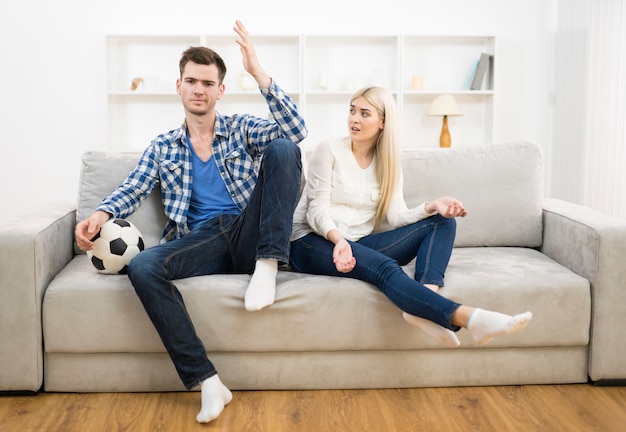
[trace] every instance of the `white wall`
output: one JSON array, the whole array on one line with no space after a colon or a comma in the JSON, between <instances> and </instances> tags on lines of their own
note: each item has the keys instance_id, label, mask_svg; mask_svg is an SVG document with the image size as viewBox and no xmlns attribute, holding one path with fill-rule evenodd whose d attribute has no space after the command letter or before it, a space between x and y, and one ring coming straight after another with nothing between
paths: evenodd
<instances>
[{"instance_id":1,"label":"white wall","mask_svg":"<svg viewBox=\"0 0 626 432\"><path fill-rule=\"evenodd\" d=\"M566 0L559 3L555 64L556 73L554 131L551 149L552 155L551 171L553 175L552 190L563 199L582 204L626 219L626 65L626 6L622 0Z\"/></svg>"},{"instance_id":2,"label":"white wall","mask_svg":"<svg viewBox=\"0 0 626 432\"><path fill-rule=\"evenodd\" d=\"M56 202L75 203L81 154L86 150L105 148L105 34L194 34L231 32L235 19L241 19L252 34L457 34L461 35L492 34L498 37L498 111L496 119L495 142L527 138L539 143L546 149L550 142L550 111L552 44L551 8L556 0L468 0L412 1L401 0L348 2L320 0L305 3L284 0L221 2L205 0L111 0L98 3L78 0L15 0L1 2L0 51L2 58L0 70L0 126L2 133L2 166L0 170L1 204L0 218L10 218L47 203ZM271 73L272 59L261 59L266 69ZM177 64L179 58L171 58L172 63Z\"/></svg>"}]
</instances>

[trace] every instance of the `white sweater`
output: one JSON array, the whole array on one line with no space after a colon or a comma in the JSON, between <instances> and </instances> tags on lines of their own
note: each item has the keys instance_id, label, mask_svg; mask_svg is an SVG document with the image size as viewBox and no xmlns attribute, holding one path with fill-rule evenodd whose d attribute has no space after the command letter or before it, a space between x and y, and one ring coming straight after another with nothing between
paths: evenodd
<instances>
[{"instance_id":1,"label":"white sweater","mask_svg":"<svg viewBox=\"0 0 626 432\"><path fill-rule=\"evenodd\" d=\"M375 160L366 168L361 168L352 154L350 137L327 139L317 146L309 162L306 177L306 184L294 214L294 224L291 240L297 239L313 231L326 238L329 231L336 227L346 239L355 241L373 232L375 225L375 216L380 190L375 174ZM403 182L401 176L388 210L387 221L392 228L403 226L416 222L432 215L425 211L424 203L413 209L408 209L402 193Z\"/></svg>"}]
</instances>

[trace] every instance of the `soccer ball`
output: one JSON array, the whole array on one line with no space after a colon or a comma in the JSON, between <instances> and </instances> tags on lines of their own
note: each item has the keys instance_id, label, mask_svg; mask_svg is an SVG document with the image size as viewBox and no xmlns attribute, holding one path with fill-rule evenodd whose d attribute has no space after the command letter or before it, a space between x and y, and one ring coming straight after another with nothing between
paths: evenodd
<instances>
[{"instance_id":1,"label":"soccer ball","mask_svg":"<svg viewBox=\"0 0 626 432\"><path fill-rule=\"evenodd\" d=\"M98 272L105 274L125 274L127 271L127 267L132 258L144 249L144 244L142 236L139 230L130 222L123 219L111 219L102 225L101 229L91 241L94 243L94 248L87 252L87 256Z\"/></svg>"}]
</instances>

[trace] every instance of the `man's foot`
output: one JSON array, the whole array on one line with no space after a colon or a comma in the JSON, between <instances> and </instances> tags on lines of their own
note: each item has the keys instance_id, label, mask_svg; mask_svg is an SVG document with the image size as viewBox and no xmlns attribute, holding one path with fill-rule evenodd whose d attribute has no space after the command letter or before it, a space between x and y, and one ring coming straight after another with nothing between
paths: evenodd
<instances>
[{"instance_id":1,"label":"man's foot","mask_svg":"<svg viewBox=\"0 0 626 432\"><path fill-rule=\"evenodd\" d=\"M197 422L202 423L207 423L217 418L223 410L226 405L232 400L232 392L222 383L217 374L216 374L202 382L201 389L201 409L196 418Z\"/></svg>"},{"instance_id":2,"label":"man's foot","mask_svg":"<svg viewBox=\"0 0 626 432\"><path fill-rule=\"evenodd\" d=\"M245 293L245 308L249 311L257 311L273 304L275 299L276 287L276 278L278 270L278 264L276 260L264 259L259 259L256 263L255 271L251 278L249 285Z\"/></svg>"}]
</instances>

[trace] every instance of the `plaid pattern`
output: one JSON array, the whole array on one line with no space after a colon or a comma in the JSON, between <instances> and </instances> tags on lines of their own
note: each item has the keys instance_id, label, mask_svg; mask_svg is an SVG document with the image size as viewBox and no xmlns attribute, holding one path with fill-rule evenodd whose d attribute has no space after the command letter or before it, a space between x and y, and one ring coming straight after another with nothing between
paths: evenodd
<instances>
[{"instance_id":1,"label":"plaid pattern","mask_svg":"<svg viewBox=\"0 0 626 432\"><path fill-rule=\"evenodd\" d=\"M286 93L272 81L270 88L260 90L267 102L274 121L270 121L247 114L228 116L217 115L214 132L213 155L224 182L234 202L241 211L245 208L255 187L263 152L270 141L277 138L287 138L297 144L306 137L307 131L304 119L299 115L296 105ZM188 233L187 214L191 197L191 183L193 178L191 152L186 144L187 129L184 123L180 128L158 136L145 150L139 160L137 165L122 184L100 203L97 209L111 213L114 217L125 218L132 214L153 189L160 185L163 205L168 221L163 233L162 242L181 237Z\"/></svg>"}]
</instances>

